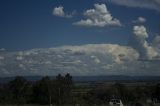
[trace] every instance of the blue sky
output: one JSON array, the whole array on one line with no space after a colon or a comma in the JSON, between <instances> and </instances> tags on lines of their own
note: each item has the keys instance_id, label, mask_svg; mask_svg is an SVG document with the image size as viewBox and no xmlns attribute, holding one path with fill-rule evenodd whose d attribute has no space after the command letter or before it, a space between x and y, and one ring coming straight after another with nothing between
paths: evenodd
<instances>
[{"instance_id":1,"label":"blue sky","mask_svg":"<svg viewBox=\"0 0 160 106\"><path fill-rule=\"evenodd\" d=\"M0 11L1 15L0 20L0 48L4 48L8 50L25 50L35 48L45 48L66 45L75 45L90 44L109 43L125 45L128 44L129 39L131 39L132 33L132 29L135 24L131 22L137 19L139 17L144 17L146 20L146 22L142 24L146 27L151 39L158 33L160 33L159 29L160 27L159 19L160 17L160 13L158 10L145 8L137 8L120 5L111 2L106 0L101 1L99 0L66 0L24 0L0 0ZM85 18L82 13L89 9L93 9L95 3L101 4L105 4L108 10L113 17L117 19L121 22L122 26L118 26L111 27L113 26L95 27L89 27L79 26L73 25L73 23ZM75 12L72 18L58 17L53 14L53 8L63 6L64 10L67 14L71 14L74 10Z\"/></svg>"}]
</instances>

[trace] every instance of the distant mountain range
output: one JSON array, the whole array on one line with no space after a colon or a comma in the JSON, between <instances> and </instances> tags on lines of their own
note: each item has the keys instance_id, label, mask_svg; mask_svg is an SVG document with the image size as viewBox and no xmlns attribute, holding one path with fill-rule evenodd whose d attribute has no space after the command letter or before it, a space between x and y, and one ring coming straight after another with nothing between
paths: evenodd
<instances>
[{"instance_id":1,"label":"distant mountain range","mask_svg":"<svg viewBox=\"0 0 160 106\"><path fill-rule=\"evenodd\" d=\"M160 81L160 76L118 76L112 75L114 76L73 76L73 81L76 82L97 82L112 81L145 81L143 82L150 81ZM39 80L44 76L25 76L23 77L29 81L35 81ZM16 77L1 77L0 79L0 83L6 83L14 79ZM55 79L55 76L50 76L51 79Z\"/></svg>"}]
</instances>

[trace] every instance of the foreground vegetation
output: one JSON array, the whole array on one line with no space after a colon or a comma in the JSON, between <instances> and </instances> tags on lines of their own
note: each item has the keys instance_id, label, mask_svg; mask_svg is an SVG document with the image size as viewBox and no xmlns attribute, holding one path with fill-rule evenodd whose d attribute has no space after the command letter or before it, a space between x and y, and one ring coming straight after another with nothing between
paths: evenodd
<instances>
[{"instance_id":1,"label":"foreground vegetation","mask_svg":"<svg viewBox=\"0 0 160 106\"><path fill-rule=\"evenodd\" d=\"M135 85L137 86L128 86L118 83L112 84L114 85L104 86L95 86L97 87L85 86L81 85L77 86L77 85L73 83L71 74L65 74L67 75L63 76L59 74L55 79L51 79L48 77L44 77L40 80L35 82L34 81L32 82L27 80L23 77L18 76L13 80L7 83L3 84L0 85L0 102L1 106L10 106L5 104L18 104L22 106L22 104L32 104L36 106L41 105L51 105L49 104L57 105L61 106L65 104L66 105L81 104L82 106L89 105L93 106L95 104L99 104L96 106L100 105L107 104L111 98L119 98L124 102L122 103L131 105L135 103L135 102L139 102L146 103L146 100L149 99L155 98L160 101L160 84L150 86L146 85L141 86ZM24 105L24 106L28 106L29 105Z\"/></svg>"}]
</instances>

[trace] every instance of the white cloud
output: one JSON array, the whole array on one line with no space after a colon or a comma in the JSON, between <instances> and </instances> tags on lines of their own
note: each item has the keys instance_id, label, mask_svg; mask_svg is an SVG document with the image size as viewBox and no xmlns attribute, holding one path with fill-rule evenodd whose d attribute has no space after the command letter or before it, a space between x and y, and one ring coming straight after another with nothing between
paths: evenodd
<instances>
[{"instance_id":1,"label":"white cloud","mask_svg":"<svg viewBox=\"0 0 160 106\"><path fill-rule=\"evenodd\" d=\"M18 56L17 55L16 60L23 60L23 57L22 56Z\"/></svg>"},{"instance_id":2,"label":"white cloud","mask_svg":"<svg viewBox=\"0 0 160 106\"><path fill-rule=\"evenodd\" d=\"M63 7L61 6L57 7L55 7L53 11L53 13L56 17L57 16L63 17L65 15L63 9Z\"/></svg>"},{"instance_id":3,"label":"white cloud","mask_svg":"<svg viewBox=\"0 0 160 106\"><path fill-rule=\"evenodd\" d=\"M119 57L115 57L115 58L114 62L118 64L124 63L120 60L120 58Z\"/></svg>"},{"instance_id":4,"label":"white cloud","mask_svg":"<svg viewBox=\"0 0 160 106\"><path fill-rule=\"evenodd\" d=\"M159 47L160 47L160 35L157 35L154 39L152 43L153 43L154 46Z\"/></svg>"},{"instance_id":5,"label":"white cloud","mask_svg":"<svg viewBox=\"0 0 160 106\"><path fill-rule=\"evenodd\" d=\"M17 65L20 66L18 67L24 70L27 68L22 64Z\"/></svg>"},{"instance_id":6,"label":"white cloud","mask_svg":"<svg viewBox=\"0 0 160 106\"><path fill-rule=\"evenodd\" d=\"M101 62L99 58L95 56L92 55L91 57L94 61L95 63L99 64Z\"/></svg>"},{"instance_id":7,"label":"white cloud","mask_svg":"<svg viewBox=\"0 0 160 106\"><path fill-rule=\"evenodd\" d=\"M146 22L146 18L142 17L138 17L138 19L133 21L133 23L145 23Z\"/></svg>"},{"instance_id":8,"label":"white cloud","mask_svg":"<svg viewBox=\"0 0 160 106\"><path fill-rule=\"evenodd\" d=\"M146 28L143 26L134 26L133 28L133 32L135 36L135 43L134 47L136 48L140 55L140 58L145 59L152 59L156 57L157 55L158 57L158 53L154 47L150 46L146 40L147 37L148 39L148 34Z\"/></svg>"},{"instance_id":9,"label":"white cloud","mask_svg":"<svg viewBox=\"0 0 160 106\"><path fill-rule=\"evenodd\" d=\"M39 49L28 50L21 52L7 52L7 55L5 55L5 60L3 63L4 65L0 65L0 69L1 69L5 66L7 71L11 73L11 75L21 75L19 74L26 75L30 75L34 74L43 75L56 75L59 73L65 73L69 72L73 75L92 75L105 74L112 73L119 73L119 69L118 71L116 67L115 69L116 64L120 64L122 65L127 62L130 62L135 61L139 58L139 54L135 50L130 47L117 45L115 44L87 44L89 45L75 46L65 46L53 48ZM106 64L114 64L114 65L113 69L107 71L107 69L101 68ZM19 69L24 70L19 73L19 71L14 71L14 74L11 70L21 70ZM25 56L27 55L24 54L29 53L30 55ZM19 60L20 61L15 61L15 58ZM4 54L0 55L4 57ZM36 69L36 74L35 72Z\"/></svg>"},{"instance_id":10,"label":"white cloud","mask_svg":"<svg viewBox=\"0 0 160 106\"><path fill-rule=\"evenodd\" d=\"M19 56L23 56L24 53L21 51L19 52L18 53Z\"/></svg>"},{"instance_id":11,"label":"white cloud","mask_svg":"<svg viewBox=\"0 0 160 106\"><path fill-rule=\"evenodd\" d=\"M121 5L129 7L136 7L150 9L160 11L160 0L111 0L109 1L118 5Z\"/></svg>"},{"instance_id":12,"label":"white cloud","mask_svg":"<svg viewBox=\"0 0 160 106\"><path fill-rule=\"evenodd\" d=\"M116 62L120 63L120 61L133 61L138 59L139 58L139 54L132 48L127 46L122 46L114 44L87 44L89 45L77 46L65 46L58 49L62 49L61 51L65 49L68 49L72 51L73 53L80 52L84 54L89 54L91 58L91 59L95 59L98 58L94 55L93 54L109 55L111 56L114 62Z\"/></svg>"},{"instance_id":13,"label":"white cloud","mask_svg":"<svg viewBox=\"0 0 160 106\"><path fill-rule=\"evenodd\" d=\"M154 47L150 46L148 46L147 49L147 54L149 59L153 59L157 58L157 57L159 54Z\"/></svg>"},{"instance_id":14,"label":"white cloud","mask_svg":"<svg viewBox=\"0 0 160 106\"><path fill-rule=\"evenodd\" d=\"M4 48L0 48L0 51L6 51L6 49Z\"/></svg>"},{"instance_id":15,"label":"white cloud","mask_svg":"<svg viewBox=\"0 0 160 106\"><path fill-rule=\"evenodd\" d=\"M138 17L138 21L142 23L146 22L146 19L143 17Z\"/></svg>"},{"instance_id":16,"label":"white cloud","mask_svg":"<svg viewBox=\"0 0 160 106\"><path fill-rule=\"evenodd\" d=\"M152 45L160 54L160 35L157 35L153 40Z\"/></svg>"},{"instance_id":17,"label":"white cloud","mask_svg":"<svg viewBox=\"0 0 160 106\"><path fill-rule=\"evenodd\" d=\"M64 7L62 6L58 6L60 7L55 7L53 10L53 15L60 17L68 18L72 18L74 13L73 11L71 14L68 14L64 12Z\"/></svg>"},{"instance_id":18,"label":"white cloud","mask_svg":"<svg viewBox=\"0 0 160 106\"><path fill-rule=\"evenodd\" d=\"M119 20L115 18L113 18L109 11L108 12L107 8L105 4L94 4L94 7L96 8L87 10L84 12L84 16L85 16L88 18L84 20L83 19L77 22L76 22L72 24L80 26L93 27L91 26L98 27L113 26L121 26L121 24Z\"/></svg>"},{"instance_id":19,"label":"white cloud","mask_svg":"<svg viewBox=\"0 0 160 106\"><path fill-rule=\"evenodd\" d=\"M3 71L2 75L4 72L4 75L9 75L11 73L4 68L1 69L2 73Z\"/></svg>"},{"instance_id":20,"label":"white cloud","mask_svg":"<svg viewBox=\"0 0 160 106\"><path fill-rule=\"evenodd\" d=\"M49 65L53 63L50 61L45 61L44 64Z\"/></svg>"},{"instance_id":21,"label":"white cloud","mask_svg":"<svg viewBox=\"0 0 160 106\"><path fill-rule=\"evenodd\" d=\"M4 60L5 57L4 56L0 56L0 60Z\"/></svg>"},{"instance_id":22,"label":"white cloud","mask_svg":"<svg viewBox=\"0 0 160 106\"><path fill-rule=\"evenodd\" d=\"M138 61L143 53L139 50L141 49L136 49L136 50L129 46L123 46L116 44L86 44L88 45L74 46L64 46L52 48L38 49L27 50L22 52L7 52L7 56L6 54L1 54L1 56L5 57L5 60L1 66L0 64L0 71L4 68L12 75L56 75L59 73L69 73L73 75L131 75L129 74L135 75L139 74L146 75L150 75L150 70L154 69L153 75L154 74L155 76L155 73L160 75L159 70L158 72L159 63L153 62ZM145 55L154 57L153 55L155 52L153 47L149 46L147 42L139 43L140 41L138 40L137 43L138 44L142 45L141 48L145 54ZM146 39L143 37L137 37L137 35L134 35L137 39ZM21 61L15 61L16 56L20 56L19 59ZM4 72L3 71L1 75L8 75ZM29 53L29 56L24 54ZM149 57L145 58L149 60Z\"/></svg>"},{"instance_id":23,"label":"white cloud","mask_svg":"<svg viewBox=\"0 0 160 106\"><path fill-rule=\"evenodd\" d=\"M148 34L145 27L143 26L134 26L134 30L133 28L134 32L134 34L138 37L143 39L148 38Z\"/></svg>"},{"instance_id":24,"label":"white cloud","mask_svg":"<svg viewBox=\"0 0 160 106\"><path fill-rule=\"evenodd\" d=\"M97 58L94 59L95 63L99 64L101 61Z\"/></svg>"}]
</instances>

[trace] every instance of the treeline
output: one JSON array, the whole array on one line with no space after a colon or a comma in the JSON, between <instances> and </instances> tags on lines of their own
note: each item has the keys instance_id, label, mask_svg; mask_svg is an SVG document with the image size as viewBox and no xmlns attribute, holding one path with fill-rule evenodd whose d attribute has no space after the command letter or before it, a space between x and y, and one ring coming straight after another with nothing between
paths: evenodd
<instances>
[{"instance_id":1,"label":"treeline","mask_svg":"<svg viewBox=\"0 0 160 106\"><path fill-rule=\"evenodd\" d=\"M60 74L58 75L57 75L55 79L51 79L50 77L44 77L40 80L36 81L29 81L27 80L23 77L19 76L15 77L15 79L7 83L3 84L0 85L0 104L38 104L45 105L52 104L61 106L65 104L70 105L78 104L90 106L89 105L97 104L99 105L104 104L108 104L110 99L117 98L121 99L124 103L130 104L138 102L146 102L147 99L155 99L159 101L160 99L160 84L154 85L148 86L150 85L144 85L138 86L140 85L132 86L127 86L122 84L116 83L112 85L106 85L94 86L96 87L81 85L77 85L73 83L72 77L69 73L63 76Z\"/></svg>"},{"instance_id":2,"label":"treeline","mask_svg":"<svg viewBox=\"0 0 160 106\"><path fill-rule=\"evenodd\" d=\"M24 77L19 76L15 77L15 79L5 84L1 84L0 89L0 104L43 104L54 104L58 105L65 104L71 104L72 102L72 95L71 91L73 84L72 80L72 76L69 75L71 74L67 74L64 76L63 77L60 73L57 77L56 75L56 79L51 79L48 77L47 76L42 78L41 80L34 82L27 81Z\"/></svg>"},{"instance_id":3,"label":"treeline","mask_svg":"<svg viewBox=\"0 0 160 106\"><path fill-rule=\"evenodd\" d=\"M146 85L141 85L127 86L123 84L117 83L115 83L115 84L107 86L108 87L101 86L93 88L86 93L83 97L89 105L90 104L108 104L110 99L121 99L124 104L132 105L133 106L133 104L138 103L146 104L156 102L160 103L160 84L154 85L147 85L147 82Z\"/></svg>"}]
</instances>

